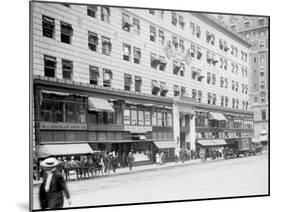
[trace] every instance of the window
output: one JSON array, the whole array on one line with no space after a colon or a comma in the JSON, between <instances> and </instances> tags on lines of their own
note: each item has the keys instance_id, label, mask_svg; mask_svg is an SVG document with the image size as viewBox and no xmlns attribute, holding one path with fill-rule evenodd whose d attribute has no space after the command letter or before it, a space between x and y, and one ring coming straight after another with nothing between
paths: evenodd
<instances>
[{"instance_id":1,"label":"window","mask_svg":"<svg viewBox=\"0 0 281 212\"><path fill-rule=\"evenodd\" d=\"M234 55L234 47L235 46L231 45L231 55Z\"/></svg>"},{"instance_id":2,"label":"window","mask_svg":"<svg viewBox=\"0 0 281 212\"><path fill-rule=\"evenodd\" d=\"M125 32L126 31L130 32L130 28L131 27L130 20L130 19L129 15L122 13L122 28Z\"/></svg>"},{"instance_id":3,"label":"window","mask_svg":"<svg viewBox=\"0 0 281 212\"><path fill-rule=\"evenodd\" d=\"M144 111L140 110L138 112L138 125L144 125Z\"/></svg>"},{"instance_id":4,"label":"window","mask_svg":"<svg viewBox=\"0 0 281 212\"><path fill-rule=\"evenodd\" d=\"M69 44L71 44L71 39L73 34L73 30L71 25L64 22L61 22L61 42Z\"/></svg>"},{"instance_id":5,"label":"window","mask_svg":"<svg viewBox=\"0 0 281 212\"><path fill-rule=\"evenodd\" d=\"M139 48L135 47L134 48L134 63L139 64L140 64L141 54L141 50Z\"/></svg>"},{"instance_id":6,"label":"window","mask_svg":"<svg viewBox=\"0 0 281 212\"><path fill-rule=\"evenodd\" d=\"M221 106L224 106L224 96L221 96Z\"/></svg>"},{"instance_id":7,"label":"window","mask_svg":"<svg viewBox=\"0 0 281 212\"><path fill-rule=\"evenodd\" d=\"M70 79L70 80L72 79L73 69L73 62L71 61L62 59L62 75L63 79Z\"/></svg>"},{"instance_id":8,"label":"window","mask_svg":"<svg viewBox=\"0 0 281 212\"><path fill-rule=\"evenodd\" d=\"M160 89L160 87L157 81L156 80L152 80L152 93L153 95L157 95Z\"/></svg>"},{"instance_id":9,"label":"window","mask_svg":"<svg viewBox=\"0 0 281 212\"><path fill-rule=\"evenodd\" d=\"M161 92L160 90L160 96L166 96L166 95L168 91L168 90L167 86L165 82L160 82L160 88Z\"/></svg>"},{"instance_id":10,"label":"window","mask_svg":"<svg viewBox=\"0 0 281 212\"><path fill-rule=\"evenodd\" d=\"M140 33L140 23L139 19L133 18L133 31L134 33L139 35Z\"/></svg>"},{"instance_id":11,"label":"window","mask_svg":"<svg viewBox=\"0 0 281 212\"><path fill-rule=\"evenodd\" d=\"M97 34L89 31L88 34L88 45L89 49L93 51L97 51L98 42L98 38Z\"/></svg>"},{"instance_id":12,"label":"window","mask_svg":"<svg viewBox=\"0 0 281 212\"><path fill-rule=\"evenodd\" d=\"M208 92L207 95L208 96L207 103L210 104L211 104L212 98L212 94Z\"/></svg>"},{"instance_id":13,"label":"window","mask_svg":"<svg viewBox=\"0 0 281 212\"><path fill-rule=\"evenodd\" d=\"M223 58L220 58L220 67L222 70L223 66Z\"/></svg>"},{"instance_id":14,"label":"window","mask_svg":"<svg viewBox=\"0 0 281 212\"><path fill-rule=\"evenodd\" d=\"M76 122L76 113L75 106L77 106L73 103L65 103L65 121L68 122Z\"/></svg>"},{"instance_id":15,"label":"window","mask_svg":"<svg viewBox=\"0 0 281 212\"><path fill-rule=\"evenodd\" d=\"M111 54L112 46L111 41L110 43L110 38L109 38L102 36L102 54L106 55L110 55Z\"/></svg>"},{"instance_id":16,"label":"window","mask_svg":"<svg viewBox=\"0 0 281 212\"><path fill-rule=\"evenodd\" d=\"M131 117L130 110L129 109L125 109L124 112L124 125L130 125Z\"/></svg>"},{"instance_id":17,"label":"window","mask_svg":"<svg viewBox=\"0 0 281 212\"><path fill-rule=\"evenodd\" d=\"M197 72L195 67L191 67L191 75L193 76L191 76L193 80L197 80L196 79L198 72Z\"/></svg>"},{"instance_id":18,"label":"window","mask_svg":"<svg viewBox=\"0 0 281 212\"><path fill-rule=\"evenodd\" d=\"M184 17L180 15L179 16L179 23L182 29L184 29L185 24L184 19Z\"/></svg>"},{"instance_id":19,"label":"window","mask_svg":"<svg viewBox=\"0 0 281 212\"><path fill-rule=\"evenodd\" d=\"M223 40L221 39L219 39L219 47L222 51L224 49Z\"/></svg>"},{"instance_id":20,"label":"window","mask_svg":"<svg viewBox=\"0 0 281 212\"><path fill-rule=\"evenodd\" d=\"M157 113L155 112L153 113L152 114L152 125L155 126L157 125Z\"/></svg>"},{"instance_id":21,"label":"window","mask_svg":"<svg viewBox=\"0 0 281 212\"><path fill-rule=\"evenodd\" d=\"M150 41L151 41L155 42L156 36L156 28L152 26L150 26Z\"/></svg>"},{"instance_id":22,"label":"window","mask_svg":"<svg viewBox=\"0 0 281 212\"><path fill-rule=\"evenodd\" d=\"M229 79L225 78L225 87L227 90L228 86L228 80Z\"/></svg>"},{"instance_id":23,"label":"window","mask_svg":"<svg viewBox=\"0 0 281 212\"><path fill-rule=\"evenodd\" d=\"M89 68L89 72L90 78L89 80L90 84L97 85L98 85L99 71L98 67L92 66L90 64Z\"/></svg>"},{"instance_id":24,"label":"window","mask_svg":"<svg viewBox=\"0 0 281 212\"><path fill-rule=\"evenodd\" d=\"M213 99L212 104L215 105L216 105L216 94L213 94L213 98L212 101Z\"/></svg>"},{"instance_id":25,"label":"window","mask_svg":"<svg viewBox=\"0 0 281 212\"><path fill-rule=\"evenodd\" d=\"M123 60L130 61L131 50L131 46L127 44L123 43Z\"/></svg>"},{"instance_id":26,"label":"window","mask_svg":"<svg viewBox=\"0 0 281 212\"><path fill-rule=\"evenodd\" d=\"M164 19L164 11L162 10L160 11L159 12L160 18L163 19Z\"/></svg>"},{"instance_id":27,"label":"window","mask_svg":"<svg viewBox=\"0 0 281 212\"><path fill-rule=\"evenodd\" d=\"M199 38L201 37L201 31L200 26L197 25L196 28L196 37Z\"/></svg>"},{"instance_id":28,"label":"window","mask_svg":"<svg viewBox=\"0 0 281 212\"><path fill-rule=\"evenodd\" d=\"M106 87L111 87L112 73L112 71L108 69L103 69L103 86Z\"/></svg>"},{"instance_id":29,"label":"window","mask_svg":"<svg viewBox=\"0 0 281 212\"><path fill-rule=\"evenodd\" d=\"M174 12L172 12L172 20L171 21L174 26L178 25L177 24L177 14Z\"/></svg>"},{"instance_id":30,"label":"window","mask_svg":"<svg viewBox=\"0 0 281 212\"><path fill-rule=\"evenodd\" d=\"M264 18L259 18L258 21L259 26L263 26L265 22L264 23Z\"/></svg>"},{"instance_id":31,"label":"window","mask_svg":"<svg viewBox=\"0 0 281 212\"><path fill-rule=\"evenodd\" d=\"M228 66L228 62L225 58L224 60L224 68L226 71Z\"/></svg>"},{"instance_id":32,"label":"window","mask_svg":"<svg viewBox=\"0 0 281 212\"><path fill-rule=\"evenodd\" d=\"M223 88L224 86L224 78L222 77L220 77L220 87Z\"/></svg>"},{"instance_id":33,"label":"window","mask_svg":"<svg viewBox=\"0 0 281 212\"><path fill-rule=\"evenodd\" d=\"M261 110L261 118L262 120L266 120L266 110Z\"/></svg>"},{"instance_id":34,"label":"window","mask_svg":"<svg viewBox=\"0 0 281 212\"><path fill-rule=\"evenodd\" d=\"M87 15L91 17L96 18L97 8L97 6L92 5L88 5L87 8Z\"/></svg>"},{"instance_id":35,"label":"window","mask_svg":"<svg viewBox=\"0 0 281 212\"><path fill-rule=\"evenodd\" d=\"M232 108L235 108L235 99L233 97L232 102Z\"/></svg>"},{"instance_id":36,"label":"window","mask_svg":"<svg viewBox=\"0 0 281 212\"><path fill-rule=\"evenodd\" d=\"M54 57L49 56L45 55L44 56L44 76L49 77L53 77L53 78L55 77L56 63L56 58Z\"/></svg>"},{"instance_id":37,"label":"window","mask_svg":"<svg viewBox=\"0 0 281 212\"><path fill-rule=\"evenodd\" d=\"M157 112L157 126L162 126L162 115L164 115L160 112Z\"/></svg>"},{"instance_id":38,"label":"window","mask_svg":"<svg viewBox=\"0 0 281 212\"><path fill-rule=\"evenodd\" d=\"M160 61L158 59L156 54L151 53L151 67L157 69L157 67Z\"/></svg>"},{"instance_id":39,"label":"window","mask_svg":"<svg viewBox=\"0 0 281 212\"><path fill-rule=\"evenodd\" d=\"M145 111L144 113L145 121L145 125L151 125L151 115L149 111Z\"/></svg>"},{"instance_id":40,"label":"window","mask_svg":"<svg viewBox=\"0 0 281 212\"><path fill-rule=\"evenodd\" d=\"M198 90L198 100L197 98L198 103L201 103L202 101L202 91L200 90Z\"/></svg>"},{"instance_id":41,"label":"window","mask_svg":"<svg viewBox=\"0 0 281 212\"><path fill-rule=\"evenodd\" d=\"M249 28L250 24L249 25L249 21L245 21L244 23L244 27L247 28Z\"/></svg>"},{"instance_id":42,"label":"window","mask_svg":"<svg viewBox=\"0 0 281 212\"><path fill-rule=\"evenodd\" d=\"M128 74L124 74L124 90L129 91L131 90L132 78L132 76Z\"/></svg>"},{"instance_id":43,"label":"window","mask_svg":"<svg viewBox=\"0 0 281 212\"><path fill-rule=\"evenodd\" d=\"M110 8L108 7L103 6L102 8L101 6L101 20L105 22L110 23Z\"/></svg>"},{"instance_id":44,"label":"window","mask_svg":"<svg viewBox=\"0 0 281 212\"><path fill-rule=\"evenodd\" d=\"M229 49L226 41L224 41L224 50L226 53Z\"/></svg>"},{"instance_id":45,"label":"window","mask_svg":"<svg viewBox=\"0 0 281 212\"><path fill-rule=\"evenodd\" d=\"M179 45L178 42L177 37L173 36L172 39L172 45L174 46L175 50L177 50Z\"/></svg>"},{"instance_id":46,"label":"window","mask_svg":"<svg viewBox=\"0 0 281 212\"><path fill-rule=\"evenodd\" d=\"M141 92L142 78L138 76L135 76L135 91L137 92Z\"/></svg>"},{"instance_id":47,"label":"window","mask_svg":"<svg viewBox=\"0 0 281 212\"><path fill-rule=\"evenodd\" d=\"M185 67L184 63L180 63L180 76L184 76L185 71Z\"/></svg>"},{"instance_id":48,"label":"window","mask_svg":"<svg viewBox=\"0 0 281 212\"><path fill-rule=\"evenodd\" d=\"M165 44L165 40L164 31L160 30L159 29L158 34L160 43L163 45Z\"/></svg>"},{"instance_id":49,"label":"window","mask_svg":"<svg viewBox=\"0 0 281 212\"><path fill-rule=\"evenodd\" d=\"M207 84L210 84L211 82L211 73L209 72L207 72Z\"/></svg>"},{"instance_id":50,"label":"window","mask_svg":"<svg viewBox=\"0 0 281 212\"><path fill-rule=\"evenodd\" d=\"M212 74L212 84L215 85L216 83L216 75L214 74Z\"/></svg>"},{"instance_id":51,"label":"window","mask_svg":"<svg viewBox=\"0 0 281 212\"><path fill-rule=\"evenodd\" d=\"M260 85L260 89L263 90L265 89L265 81L261 81Z\"/></svg>"},{"instance_id":52,"label":"window","mask_svg":"<svg viewBox=\"0 0 281 212\"><path fill-rule=\"evenodd\" d=\"M43 15L42 18L42 24L43 36L51 38L54 38L55 28L55 19L48 17Z\"/></svg>"},{"instance_id":53,"label":"window","mask_svg":"<svg viewBox=\"0 0 281 212\"><path fill-rule=\"evenodd\" d=\"M179 39L179 48L180 48L183 53L185 49L184 42L183 40Z\"/></svg>"},{"instance_id":54,"label":"window","mask_svg":"<svg viewBox=\"0 0 281 212\"><path fill-rule=\"evenodd\" d=\"M52 122L53 120L53 106L52 102L46 101L42 101L41 106L41 120L43 121Z\"/></svg>"},{"instance_id":55,"label":"window","mask_svg":"<svg viewBox=\"0 0 281 212\"><path fill-rule=\"evenodd\" d=\"M53 102L54 112L54 122L63 122L63 102ZM83 122L84 123L85 121L85 109L83 112L83 105L78 105L80 110L79 110L84 116L81 117L84 117L84 119L80 120L79 121L79 122Z\"/></svg>"},{"instance_id":56,"label":"window","mask_svg":"<svg viewBox=\"0 0 281 212\"><path fill-rule=\"evenodd\" d=\"M150 9L149 12L150 14L155 15L155 10Z\"/></svg>"},{"instance_id":57,"label":"window","mask_svg":"<svg viewBox=\"0 0 281 212\"><path fill-rule=\"evenodd\" d=\"M197 47L197 59L200 60L201 60L202 55L201 48Z\"/></svg>"},{"instance_id":58,"label":"window","mask_svg":"<svg viewBox=\"0 0 281 212\"><path fill-rule=\"evenodd\" d=\"M236 99L236 109L240 108L239 107L239 101L240 100Z\"/></svg>"},{"instance_id":59,"label":"window","mask_svg":"<svg viewBox=\"0 0 281 212\"><path fill-rule=\"evenodd\" d=\"M265 47L264 41L261 41L259 45L259 48L262 49Z\"/></svg>"},{"instance_id":60,"label":"window","mask_svg":"<svg viewBox=\"0 0 281 212\"><path fill-rule=\"evenodd\" d=\"M228 97L225 97L225 107L228 107Z\"/></svg>"},{"instance_id":61,"label":"window","mask_svg":"<svg viewBox=\"0 0 281 212\"><path fill-rule=\"evenodd\" d=\"M264 55L261 55L260 58L260 62L262 65L265 61L265 59Z\"/></svg>"},{"instance_id":62,"label":"window","mask_svg":"<svg viewBox=\"0 0 281 212\"><path fill-rule=\"evenodd\" d=\"M190 22L190 28L192 35L195 35L195 24L192 22Z\"/></svg>"},{"instance_id":63,"label":"window","mask_svg":"<svg viewBox=\"0 0 281 212\"><path fill-rule=\"evenodd\" d=\"M160 61L159 70L164 71L165 71L165 70L167 63L165 59L165 57L161 56L159 56Z\"/></svg>"},{"instance_id":64,"label":"window","mask_svg":"<svg viewBox=\"0 0 281 212\"><path fill-rule=\"evenodd\" d=\"M181 96L186 96L186 88L185 87L181 87Z\"/></svg>"},{"instance_id":65,"label":"window","mask_svg":"<svg viewBox=\"0 0 281 212\"><path fill-rule=\"evenodd\" d=\"M195 45L191 44L191 52L190 53L191 57L193 57L194 59L195 55Z\"/></svg>"},{"instance_id":66,"label":"window","mask_svg":"<svg viewBox=\"0 0 281 212\"><path fill-rule=\"evenodd\" d=\"M197 98L197 93L196 89L192 89L192 98L195 99Z\"/></svg>"},{"instance_id":67,"label":"window","mask_svg":"<svg viewBox=\"0 0 281 212\"><path fill-rule=\"evenodd\" d=\"M265 75L264 69L261 69L260 72L260 76L262 77L266 76Z\"/></svg>"},{"instance_id":68,"label":"window","mask_svg":"<svg viewBox=\"0 0 281 212\"><path fill-rule=\"evenodd\" d=\"M180 89L178 85L174 85L174 96L179 96L180 94Z\"/></svg>"},{"instance_id":69,"label":"window","mask_svg":"<svg viewBox=\"0 0 281 212\"><path fill-rule=\"evenodd\" d=\"M262 95L261 98L261 103L265 103L265 95Z\"/></svg>"},{"instance_id":70,"label":"window","mask_svg":"<svg viewBox=\"0 0 281 212\"><path fill-rule=\"evenodd\" d=\"M234 48L235 52L235 57L239 56L238 55L238 48L236 47Z\"/></svg>"},{"instance_id":71,"label":"window","mask_svg":"<svg viewBox=\"0 0 281 212\"><path fill-rule=\"evenodd\" d=\"M131 110L131 125L137 125L137 110Z\"/></svg>"}]
</instances>

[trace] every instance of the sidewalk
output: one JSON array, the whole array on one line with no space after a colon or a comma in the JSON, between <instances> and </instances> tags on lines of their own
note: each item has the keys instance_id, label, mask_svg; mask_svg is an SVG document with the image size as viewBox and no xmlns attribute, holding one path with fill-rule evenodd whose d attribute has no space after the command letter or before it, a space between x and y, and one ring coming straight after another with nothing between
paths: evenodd
<instances>
[{"instance_id":1,"label":"sidewalk","mask_svg":"<svg viewBox=\"0 0 281 212\"><path fill-rule=\"evenodd\" d=\"M123 175L137 173L149 171L151 171L163 169L171 169L177 167L187 166L191 165L200 164L201 162L200 158L195 160L184 161L186 162L182 163L181 161L175 162L168 162L164 164L160 165L152 164L140 166L133 166L132 170L128 170L130 169L127 167L123 168L117 168L115 174L111 169L110 174L106 174L103 176L96 176L93 178L88 178L82 179L82 181L85 180L101 178L118 176ZM33 183L34 186L38 185L42 183L42 181L34 180ZM71 178L71 180L67 182L70 182L75 180L73 178L76 177L76 174L72 174ZM218 159L214 161L218 161L221 159Z\"/></svg>"}]
</instances>

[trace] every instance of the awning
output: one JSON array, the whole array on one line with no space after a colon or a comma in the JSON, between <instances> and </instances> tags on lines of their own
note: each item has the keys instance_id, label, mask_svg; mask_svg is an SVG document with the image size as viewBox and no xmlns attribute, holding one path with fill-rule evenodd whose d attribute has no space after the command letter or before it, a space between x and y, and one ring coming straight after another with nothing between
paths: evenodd
<instances>
[{"instance_id":1,"label":"awning","mask_svg":"<svg viewBox=\"0 0 281 212\"><path fill-rule=\"evenodd\" d=\"M176 143L173 141L154 141L154 143L157 147L161 149L170 148L176 148Z\"/></svg>"},{"instance_id":2,"label":"awning","mask_svg":"<svg viewBox=\"0 0 281 212\"><path fill-rule=\"evenodd\" d=\"M216 144L214 145L227 145L226 141L223 139L216 139L211 141L214 143Z\"/></svg>"},{"instance_id":3,"label":"awning","mask_svg":"<svg viewBox=\"0 0 281 212\"><path fill-rule=\"evenodd\" d=\"M267 135L268 133L269 132L265 129L263 129L260 131L260 135Z\"/></svg>"},{"instance_id":4,"label":"awning","mask_svg":"<svg viewBox=\"0 0 281 212\"><path fill-rule=\"evenodd\" d=\"M211 119L215 120L222 121L227 121L227 120L222 113L213 112L209 112L211 116L212 117L209 119L213 120Z\"/></svg>"},{"instance_id":5,"label":"awning","mask_svg":"<svg viewBox=\"0 0 281 212\"><path fill-rule=\"evenodd\" d=\"M80 144L62 144L44 145L39 145L38 150L38 156L42 158L45 157L47 157L53 155L64 155L81 154L85 154L94 153L94 152L90 146L86 143Z\"/></svg>"},{"instance_id":6,"label":"awning","mask_svg":"<svg viewBox=\"0 0 281 212\"><path fill-rule=\"evenodd\" d=\"M211 141L213 140L197 140L198 143L202 146L215 146L216 144Z\"/></svg>"},{"instance_id":7,"label":"awning","mask_svg":"<svg viewBox=\"0 0 281 212\"><path fill-rule=\"evenodd\" d=\"M52 94L62 96L68 96L71 94L67 93L54 91L46 90L41 90L41 93L48 94Z\"/></svg>"},{"instance_id":8,"label":"awning","mask_svg":"<svg viewBox=\"0 0 281 212\"><path fill-rule=\"evenodd\" d=\"M260 142L268 141L268 135L261 135L259 141L260 139Z\"/></svg>"},{"instance_id":9,"label":"awning","mask_svg":"<svg viewBox=\"0 0 281 212\"><path fill-rule=\"evenodd\" d=\"M114 109L108 101L109 100L101 99L102 98L89 97L88 100L88 110L93 111L101 111L110 112L114 112Z\"/></svg>"}]
</instances>

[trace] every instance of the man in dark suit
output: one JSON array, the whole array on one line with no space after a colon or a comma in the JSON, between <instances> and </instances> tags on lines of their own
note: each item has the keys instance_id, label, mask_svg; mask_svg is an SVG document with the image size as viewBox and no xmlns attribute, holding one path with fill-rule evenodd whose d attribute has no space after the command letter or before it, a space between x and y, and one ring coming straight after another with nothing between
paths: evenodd
<instances>
[{"instance_id":1,"label":"man in dark suit","mask_svg":"<svg viewBox=\"0 0 281 212\"><path fill-rule=\"evenodd\" d=\"M70 195L65 183L64 179L59 171L57 171L56 166L60 163L54 158L47 158L40 164L41 166L45 171L44 181L43 182L40 187L39 194L40 204L42 209L48 209L46 208L53 209L62 208L64 203L63 194L64 193L68 201L69 205L71 205Z\"/></svg>"}]
</instances>

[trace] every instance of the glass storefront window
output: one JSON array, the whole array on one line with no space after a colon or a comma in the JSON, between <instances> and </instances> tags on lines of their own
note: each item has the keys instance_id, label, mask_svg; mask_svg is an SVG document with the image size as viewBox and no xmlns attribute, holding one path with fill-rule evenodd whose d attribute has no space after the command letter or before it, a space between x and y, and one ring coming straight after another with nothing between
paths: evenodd
<instances>
[{"instance_id":1,"label":"glass storefront window","mask_svg":"<svg viewBox=\"0 0 281 212\"><path fill-rule=\"evenodd\" d=\"M153 126L157 126L157 114L155 111L152 115L152 124Z\"/></svg>"},{"instance_id":2,"label":"glass storefront window","mask_svg":"<svg viewBox=\"0 0 281 212\"><path fill-rule=\"evenodd\" d=\"M124 111L124 124L126 125L130 125L130 121L131 117L130 114L130 110L126 109Z\"/></svg>"},{"instance_id":3,"label":"glass storefront window","mask_svg":"<svg viewBox=\"0 0 281 212\"><path fill-rule=\"evenodd\" d=\"M157 113L157 126L162 126L162 113L158 112Z\"/></svg>"},{"instance_id":4,"label":"glass storefront window","mask_svg":"<svg viewBox=\"0 0 281 212\"><path fill-rule=\"evenodd\" d=\"M145 116L145 125L151 125L151 119L150 112L148 111L146 111L144 112Z\"/></svg>"},{"instance_id":5,"label":"glass storefront window","mask_svg":"<svg viewBox=\"0 0 281 212\"><path fill-rule=\"evenodd\" d=\"M138 111L138 124L140 125L144 125L144 111Z\"/></svg>"},{"instance_id":6,"label":"glass storefront window","mask_svg":"<svg viewBox=\"0 0 281 212\"><path fill-rule=\"evenodd\" d=\"M171 113L167 113L167 126L171 127L172 125L172 114Z\"/></svg>"},{"instance_id":7,"label":"glass storefront window","mask_svg":"<svg viewBox=\"0 0 281 212\"><path fill-rule=\"evenodd\" d=\"M54 105L54 122L63 122L63 103L61 102L55 102Z\"/></svg>"},{"instance_id":8,"label":"glass storefront window","mask_svg":"<svg viewBox=\"0 0 281 212\"><path fill-rule=\"evenodd\" d=\"M135 110L131 110L131 125L137 125L137 111Z\"/></svg>"},{"instance_id":9,"label":"glass storefront window","mask_svg":"<svg viewBox=\"0 0 281 212\"><path fill-rule=\"evenodd\" d=\"M98 124L103 124L104 122L104 113L102 112L98 112Z\"/></svg>"},{"instance_id":10,"label":"glass storefront window","mask_svg":"<svg viewBox=\"0 0 281 212\"><path fill-rule=\"evenodd\" d=\"M65 121L68 122L74 122L76 121L75 116L76 112L75 114L75 104L71 103L66 103L65 106Z\"/></svg>"},{"instance_id":11,"label":"glass storefront window","mask_svg":"<svg viewBox=\"0 0 281 212\"><path fill-rule=\"evenodd\" d=\"M97 119L98 113L95 111L91 111L89 114L89 122L95 124L99 123L97 121Z\"/></svg>"},{"instance_id":12,"label":"glass storefront window","mask_svg":"<svg viewBox=\"0 0 281 212\"><path fill-rule=\"evenodd\" d=\"M116 122L115 120L116 124L122 124L122 109L120 108L115 108L115 118Z\"/></svg>"},{"instance_id":13,"label":"glass storefront window","mask_svg":"<svg viewBox=\"0 0 281 212\"><path fill-rule=\"evenodd\" d=\"M43 101L41 105L41 115L42 121L53 121L52 103L47 101Z\"/></svg>"},{"instance_id":14,"label":"glass storefront window","mask_svg":"<svg viewBox=\"0 0 281 212\"><path fill-rule=\"evenodd\" d=\"M78 120L76 120L80 123L85 123L86 121L86 114L85 105L80 104L78 105L77 106L77 112Z\"/></svg>"}]
</instances>

